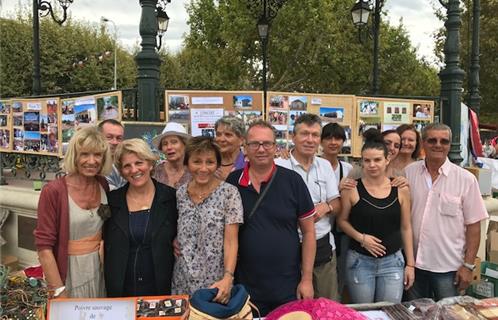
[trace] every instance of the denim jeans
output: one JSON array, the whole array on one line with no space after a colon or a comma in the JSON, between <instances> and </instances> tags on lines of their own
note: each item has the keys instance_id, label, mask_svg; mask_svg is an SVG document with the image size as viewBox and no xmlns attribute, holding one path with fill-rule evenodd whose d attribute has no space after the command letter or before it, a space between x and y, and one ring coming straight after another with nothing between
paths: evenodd
<instances>
[{"instance_id":1,"label":"denim jeans","mask_svg":"<svg viewBox=\"0 0 498 320\"><path fill-rule=\"evenodd\" d=\"M346 272L348 289L351 297L352 303L369 303L383 301L398 303L400 302L403 294L404 268L405 262L402 254L400 250L393 254L380 258L376 258L361 254L353 250L348 250L346 265L347 269Z\"/></svg>"},{"instance_id":2,"label":"denim jeans","mask_svg":"<svg viewBox=\"0 0 498 320\"><path fill-rule=\"evenodd\" d=\"M412 300L420 298L431 298L437 301L447 297L458 296L458 291L456 285L454 284L456 271L443 273L437 273L415 268L415 281L413 287L409 289L406 295L407 300Z\"/></svg>"}]
</instances>

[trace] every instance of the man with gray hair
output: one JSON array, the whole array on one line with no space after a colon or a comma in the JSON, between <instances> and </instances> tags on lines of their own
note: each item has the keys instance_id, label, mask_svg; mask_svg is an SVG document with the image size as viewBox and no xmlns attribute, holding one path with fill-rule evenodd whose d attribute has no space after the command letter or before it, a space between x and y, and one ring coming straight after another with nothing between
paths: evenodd
<instances>
[{"instance_id":1,"label":"man with gray hair","mask_svg":"<svg viewBox=\"0 0 498 320\"><path fill-rule=\"evenodd\" d=\"M475 176L466 170L450 162L447 157L449 152L452 139L451 129L443 124L430 124L423 129L422 136L422 145L425 151L426 158L411 164L405 168L406 176L410 185L412 205L412 220L414 243L415 265L410 267L415 268L415 283L406 295L409 300L425 297L437 300L456 295L468 287L472 279L472 272L475 268L474 262L480 242L480 222L488 217Z\"/></svg>"},{"instance_id":2,"label":"man with gray hair","mask_svg":"<svg viewBox=\"0 0 498 320\"><path fill-rule=\"evenodd\" d=\"M339 301L337 271L337 264L334 237L331 233L332 226L331 222L334 215L340 212L341 204L339 197L338 184L334 171L329 161L316 156L320 143L322 127L320 116L306 112L295 121L292 140L295 146L288 159L280 158L276 159L275 163L299 174L303 179L312 198L315 208L314 222L316 238L316 253L313 271L314 298L323 297Z\"/></svg>"}]
</instances>

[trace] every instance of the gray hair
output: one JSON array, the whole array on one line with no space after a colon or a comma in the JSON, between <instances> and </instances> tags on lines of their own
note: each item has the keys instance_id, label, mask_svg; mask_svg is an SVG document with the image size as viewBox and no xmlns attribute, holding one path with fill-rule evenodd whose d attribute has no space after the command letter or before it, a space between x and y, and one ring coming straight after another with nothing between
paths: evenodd
<instances>
[{"instance_id":1,"label":"gray hair","mask_svg":"<svg viewBox=\"0 0 498 320\"><path fill-rule=\"evenodd\" d=\"M315 114L310 113L306 113L304 114L299 116L295 122L294 124L293 133L296 134L297 130L297 126L304 123L308 126L312 126L319 123L320 129L321 131L322 127L322 122L319 116Z\"/></svg>"},{"instance_id":2,"label":"gray hair","mask_svg":"<svg viewBox=\"0 0 498 320\"><path fill-rule=\"evenodd\" d=\"M448 125L441 123L433 123L429 124L422 129L422 140L424 140L425 141L428 135L428 132L432 130L444 131L448 131L449 135L449 140L452 141L452 133L451 129Z\"/></svg>"},{"instance_id":3,"label":"gray hair","mask_svg":"<svg viewBox=\"0 0 498 320\"><path fill-rule=\"evenodd\" d=\"M239 138L243 138L244 137L246 132L244 123L241 119L235 116L223 116L222 118L218 119L215 123L215 130L217 130L219 125L224 125L227 127L236 134Z\"/></svg>"}]
</instances>

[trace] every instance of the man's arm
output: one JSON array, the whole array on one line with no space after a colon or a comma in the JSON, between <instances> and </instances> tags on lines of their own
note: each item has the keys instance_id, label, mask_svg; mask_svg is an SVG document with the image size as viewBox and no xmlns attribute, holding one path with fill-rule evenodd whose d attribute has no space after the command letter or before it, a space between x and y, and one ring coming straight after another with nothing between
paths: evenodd
<instances>
[{"instance_id":1,"label":"man's arm","mask_svg":"<svg viewBox=\"0 0 498 320\"><path fill-rule=\"evenodd\" d=\"M464 258L464 262L470 264L474 264L475 258L476 257L480 242L480 221L472 224L467 225L465 234L466 238L466 249ZM455 278L455 281L458 286L458 290L465 290L469 286L472 279L472 271L464 266L462 265L457 271Z\"/></svg>"},{"instance_id":2,"label":"man's arm","mask_svg":"<svg viewBox=\"0 0 498 320\"><path fill-rule=\"evenodd\" d=\"M313 286L312 281L313 275L312 275L315 256L316 254L316 246L315 233L314 222L312 218L305 218L299 220L299 225L303 236L302 241L302 257L301 266L302 270L301 279L297 289L297 299L309 299L313 298Z\"/></svg>"}]
</instances>

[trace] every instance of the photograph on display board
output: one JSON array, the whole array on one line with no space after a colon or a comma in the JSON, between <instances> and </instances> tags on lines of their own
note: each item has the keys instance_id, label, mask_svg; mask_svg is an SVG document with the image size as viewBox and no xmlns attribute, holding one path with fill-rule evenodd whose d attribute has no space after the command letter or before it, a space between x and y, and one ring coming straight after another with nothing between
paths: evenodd
<instances>
[{"instance_id":1,"label":"photograph on display board","mask_svg":"<svg viewBox=\"0 0 498 320\"><path fill-rule=\"evenodd\" d=\"M392 130L396 130L399 125L400 124L383 124L382 127L382 131Z\"/></svg>"},{"instance_id":2,"label":"photograph on display board","mask_svg":"<svg viewBox=\"0 0 498 320\"><path fill-rule=\"evenodd\" d=\"M289 106L290 110L301 110L305 111L307 108L307 97L305 96L289 96Z\"/></svg>"},{"instance_id":3,"label":"photograph on display board","mask_svg":"<svg viewBox=\"0 0 498 320\"><path fill-rule=\"evenodd\" d=\"M287 130L277 130L276 132L275 130L275 135L276 139L287 139Z\"/></svg>"},{"instance_id":4,"label":"photograph on display board","mask_svg":"<svg viewBox=\"0 0 498 320\"><path fill-rule=\"evenodd\" d=\"M122 122L125 128L124 133L124 139L140 138L146 142L156 155L164 157L163 153L159 152L152 143L152 139L161 133L165 126L165 123L159 122L140 122ZM186 125L184 126L188 129Z\"/></svg>"},{"instance_id":5,"label":"photograph on display board","mask_svg":"<svg viewBox=\"0 0 498 320\"><path fill-rule=\"evenodd\" d=\"M352 131L350 126L342 126L343 130L344 129L346 137L346 139L344 142L340 153L343 154L351 154L352 152L352 137L351 133Z\"/></svg>"},{"instance_id":6,"label":"photograph on display board","mask_svg":"<svg viewBox=\"0 0 498 320\"><path fill-rule=\"evenodd\" d=\"M0 128L0 149L9 149L10 147L10 130L6 128Z\"/></svg>"},{"instance_id":7,"label":"photograph on display board","mask_svg":"<svg viewBox=\"0 0 498 320\"><path fill-rule=\"evenodd\" d=\"M288 120L288 111L283 111L271 110L269 113L269 117L268 119L271 124L278 130L287 130Z\"/></svg>"},{"instance_id":8,"label":"photograph on display board","mask_svg":"<svg viewBox=\"0 0 498 320\"><path fill-rule=\"evenodd\" d=\"M8 124L8 115L4 114L0 114L0 127L6 127Z\"/></svg>"},{"instance_id":9,"label":"photograph on display board","mask_svg":"<svg viewBox=\"0 0 498 320\"><path fill-rule=\"evenodd\" d=\"M261 111L257 111L251 110L252 111L229 110L225 110L224 114L227 116L234 116L240 118L247 125L253 121L260 119L262 119L262 113Z\"/></svg>"},{"instance_id":10,"label":"photograph on display board","mask_svg":"<svg viewBox=\"0 0 498 320\"><path fill-rule=\"evenodd\" d=\"M21 112L23 111L22 106L22 102L18 101L14 101L12 104L12 112Z\"/></svg>"},{"instance_id":11,"label":"photograph on display board","mask_svg":"<svg viewBox=\"0 0 498 320\"><path fill-rule=\"evenodd\" d=\"M13 124L13 126L23 126L23 113L15 113L12 118Z\"/></svg>"},{"instance_id":12,"label":"photograph on display board","mask_svg":"<svg viewBox=\"0 0 498 320\"><path fill-rule=\"evenodd\" d=\"M384 123L398 123L402 124L409 123L409 117L411 113L411 107L410 103L400 102L384 102Z\"/></svg>"},{"instance_id":13,"label":"photograph on display board","mask_svg":"<svg viewBox=\"0 0 498 320\"><path fill-rule=\"evenodd\" d=\"M204 109L191 109L191 132L192 136L207 136L214 137L215 133L214 126L215 128L215 122L224 115L224 110L221 108L208 108Z\"/></svg>"},{"instance_id":14,"label":"photograph on display board","mask_svg":"<svg viewBox=\"0 0 498 320\"><path fill-rule=\"evenodd\" d=\"M291 110L293 111L289 111L289 126L293 127L295 122L299 117L300 116L306 113L306 111L299 111Z\"/></svg>"},{"instance_id":15,"label":"photograph on display board","mask_svg":"<svg viewBox=\"0 0 498 320\"><path fill-rule=\"evenodd\" d=\"M23 151L24 144L23 143L24 139L22 138L15 138L14 141L14 150L17 151Z\"/></svg>"},{"instance_id":16,"label":"photograph on display board","mask_svg":"<svg viewBox=\"0 0 498 320\"><path fill-rule=\"evenodd\" d=\"M74 104L74 125L77 127L81 125L85 125L96 124L97 120L97 108L96 103L94 97L87 97L75 99Z\"/></svg>"},{"instance_id":17,"label":"photograph on display board","mask_svg":"<svg viewBox=\"0 0 498 320\"><path fill-rule=\"evenodd\" d=\"M185 95L169 95L168 109L171 110L186 110L190 109L190 103L189 96Z\"/></svg>"},{"instance_id":18,"label":"photograph on display board","mask_svg":"<svg viewBox=\"0 0 498 320\"><path fill-rule=\"evenodd\" d=\"M41 136L40 132L29 131L25 131L24 136L24 144L23 151L32 152L39 152L40 150Z\"/></svg>"},{"instance_id":19,"label":"photograph on display board","mask_svg":"<svg viewBox=\"0 0 498 320\"><path fill-rule=\"evenodd\" d=\"M431 106L430 104L426 104L416 103L417 104L413 104L413 116L414 118L423 119L431 119Z\"/></svg>"},{"instance_id":20,"label":"photograph on display board","mask_svg":"<svg viewBox=\"0 0 498 320\"><path fill-rule=\"evenodd\" d=\"M234 95L233 98L233 106L235 109L242 108L252 108L253 104L253 97L248 95Z\"/></svg>"},{"instance_id":21,"label":"photograph on display board","mask_svg":"<svg viewBox=\"0 0 498 320\"><path fill-rule=\"evenodd\" d=\"M30 132L39 132L40 130L40 113L38 112L33 112L29 111L24 113L23 122L23 126L25 131Z\"/></svg>"},{"instance_id":22,"label":"photograph on display board","mask_svg":"<svg viewBox=\"0 0 498 320\"><path fill-rule=\"evenodd\" d=\"M319 112L320 116L322 119L322 121L333 122L343 122L344 118L344 108L342 107L332 107L322 106L324 107L320 107Z\"/></svg>"},{"instance_id":23,"label":"photograph on display board","mask_svg":"<svg viewBox=\"0 0 498 320\"><path fill-rule=\"evenodd\" d=\"M183 123L188 123L190 120L190 111L188 110L177 110L173 111L169 111L168 121Z\"/></svg>"},{"instance_id":24,"label":"photograph on display board","mask_svg":"<svg viewBox=\"0 0 498 320\"><path fill-rule=\"evenodd\" d=\"M378 116L379 114L379 103L376 101L365 100L361 100L358 104L359 106L359 110L360 116Z\"/></svg>"},{"instance_id":25,"label":"photograph on display board","mask_svg":"<svg viewBox=\"0 0 498 320\"><path fill-rule=\"evenodd\" d=\"M273 108L288 109L289 107L289 98L288 96L278 95L276 96L270 96L270 107Z\"/></svg>"},{"instance_id":26,"label":"photograph on display board","mask_svg":"<svg viewBox=\"0 0 498 320\"><path fill-rule=\"evenodd\" d=\"M372 128L380 131L382 126L380 122L371 122L365 123L364 121L360 121L358 128L358 135L362 137L363 133Z\"/></svg>"},{"instance_id":27,"label":"photograph on display board","mask_svg":"<svg viewBox=\"0 0 498 320\"><path fill-rule=\"evenodd\" d=\"M0 114L10 114L11 105L10 101L0 101Z\"/></svg>"},{"instance_id":28,"label":"photograph on display board","mask_svg":"<svg viewBox=\"0 0 498 320\"><path fill-rule=\"evenodd\" d=\"M430 121L418 120L414 120L413 123L413 127L414 125L415 129L421 133L424 127L431 123Z\"/></svg>"},{"instance_id":29,"label":"photograph on display board","mask_svg":"<svg viewBox=\"0 0 498 320\"><path fill-rule=\"evenodd\" d=\"M110 95L100 96L96 98L97 111L98 115L98 121L102 121L104 120L111 119L120 120L119 107L119 100L117 94L108 94Z\"/></svg>"}]
</instances>

